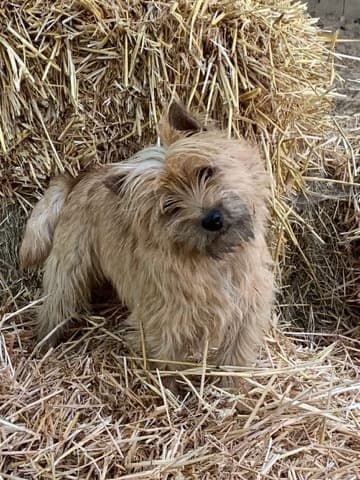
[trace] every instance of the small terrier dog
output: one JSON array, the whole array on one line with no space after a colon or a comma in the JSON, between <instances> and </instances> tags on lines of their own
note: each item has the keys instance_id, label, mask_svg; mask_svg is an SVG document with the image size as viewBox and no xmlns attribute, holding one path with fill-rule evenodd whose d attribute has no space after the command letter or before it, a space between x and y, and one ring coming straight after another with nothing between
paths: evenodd
<instances>
[{"instance_id":1,"label":"small terrier dog","mask_svg":"<svg viewBox=\"0 0 360 480\"><path fill-rule=\"evenodd\" d=\"M229 139L220 131L203 127L200 121L177 103L172 103L159 128L161 145L143 149L127 161L102 166L74 178L59 176L52 180L44 196L35 207L28 221L20 252L20 263L23 268L38 267L44 263L43 289L46 296L39 312L38 339L45 339L47 345L56 344L61 336L64 324L77 313L88 308L93 287L109 280L120 298L131 311L127 321L133 330L130 340L133 347L139 352L144 338L148 358L171 362L167 368L176 369L176 362L201 354L206 340L215 352L214 361L219 365L244 365L251 361L270 323L274 289L270 255L265 239L268 210L269 180L257 150L242 140Z\"/></svg>"}]
</instances>

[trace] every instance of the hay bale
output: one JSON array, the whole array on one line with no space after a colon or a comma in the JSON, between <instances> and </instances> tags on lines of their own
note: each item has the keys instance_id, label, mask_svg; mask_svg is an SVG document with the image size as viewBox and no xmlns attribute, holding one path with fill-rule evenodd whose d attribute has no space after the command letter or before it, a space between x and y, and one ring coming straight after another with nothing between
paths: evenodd
<instances>
[{"instance_id":1,"label":"hay bale","mask_svg":"<svg viewBox=\"0 0 360 480\"><path fill-rule=\"evenodd\" d=\"M242 135L260 145L274 178L273 212L278 221L274 225L274 255L277 264L286 264L280 271L284 286L289 285L282 303L292 303L293 271L288 268L287 256L293 257L296 268L295 276L304 280L294 287L299 292L310 291L321 308L329 293L319 286L324 277L342 280L344 272L315 272L299 237L308 222L295 213L292 202L299 192L308 199L307 177L333 178L324 166L322 140L325 134L334 130L327 115L331 107L330 91L335 77L331 52L336 36L320 34L313 19L306 15L305 5L287 0L223 2L181 2L153 3L87 0L75 2L58 0L50 4L44 1L33 3L3 2L0 44L0 88L5 92L0 101L0 147L2 166L0 173L0 196L18 202L26 209L42 191L50 175L65 170L74 174L92 164L119 161L155 139L155 128L162 106L175 95L191 106L208 113L233 135ZM356 173L346 157L339 174L342 180L353 181ZM347 295L337 295L339 301L336 316L348 310ZM296 309L295 318L304 323L309 316L309 308ZM343 232L342 219L333 220ZM302 298L301 305L313 303ZM320 314L320 324L325 316Z\"/></svg>"},{"instance_id":2,"label":"hay bale","mask_svg":"<svg viewBox=\"0 0 360 480\"><path fill-rule=\"evenodd\" d=\"M299 245L298 249L288 248L288 253L282 264L282 276L287 284L281 293L280 302L285 303L284 313L288 319L295 318L301 327L308 331L334 332L334 331L351 333L359 338L360 292L360 178L360 116L354 117L340 117L334 119L334 131L328 133L318 151L318 163L313 166L308 178L304 190L293 196L292 205L297 219L292 220L293 230Z\"/></svg>"},{"instance_id":3,"label":"hay bale","mask_svg":"<svg viewBox=\"0 0 360 480\"><path fill-rule=\"evenodd\" d=\"M122 0L36 1L4 0L0 5L0 89L0 151L1 247L0 388L0 473L5 478L238 478L335 478L341 480L357 479L359 464L359 340L333 332L335 325L346 331L357 325L359 301L359 209L358 200L359 124L331 118L331 94L335 75L333 49L336 36L321 34L301 3L285 0L130 2ZM185 400L176 399L162 387L163 372L144 371L142 359L131 357L122 341L121 309L109 305L83 318L83 326L67 343L39 360L32 351L38 277L22 278L17 271L16 251L24 216L55 172L66 171L74 174L92 164L118 161L156 139L155 126L164 103L175 96L215 118L228 132L258 143L274 180L272 207L274 256L282 286L279 297L281 319L289 322L268 343L256 369L246 369L191 365L181 376L191 393ZM231 393L203 383L218 374L241 376L244 388ZM292 323L300 320L312 334L300 332Z\"/></svg>"},{"instance_id":4,"label":"hay bale","mask_svg":"<svg viewBox=\"0 0 360 480\"><path fill-rule=\"evenodd\" d=\"M332 62L327 59L326 39L319 36L313 20L304 15L305 6L286 0L225 2L134 2L85 0L76 2L58 0L49 5L45 0L25 5L21 2L3 2L0 46L1 88L6 94L1 97L0 145L4 167L1 174L1 195L21 200L39 192L51 173L66 170L74 173L92 163L119 161L143 145L155 140L154 128L163 104L176 94L190 106L195 106L215 117L230 132L262 143L282 188L294 178L295 183L307 164L302 157L304 138L317 132L319 138L327 125L324 119L330 104L326 95L333 80Z\"/></svg>"},{"instance_id":5,"label":"hay bale","mask_svg":"<svg viewBox=\"0 0 360 480\"><path fill-rule=\"evenodd\" d=\"M301 243L302 232L311 221L298 217L291 203L299 197L310 198L306 177L334 178L326 165L327 150L323 148L324 135L335 131L327 115L331 107L330 93L335 77L331 52L337 36L320 34L313 19L306 15L306 5L288 0L242 0L235 2L134 2L86 0L73 2L58 0L50 4L46 2L3 2L0 44L0 86L5 93L0 100L0 147L2 166L0 173L0 197L20 203L27 211L54 172L67 171L74 174L92 164L123 160L144 145L154 142L156 137L155 127L164 104L175 95L214 118L233 135L242 135L259 144L274 178L273 211L277 221L274 225L274 255L285 290L282 304L293 303L293 292L311 291L312 300L301 299L300 305L320 304L320 308L328 308L328 291L320 286L324 277L343 282L344 269L334 272L325 266L326 274L310 267L313 263ZM342 181L353 181L357 172L347 156L336 172ZM338 297L335 318L345 311L352 319L347 299L354 296L352 292ZM308 306L284 314L304 324L311 313ZM320 325L328 323L321 311L316 321ZM289 268L288 256L294 262L294 269ZM294 276L303 280L294 286ZM355 285L352 277L344 283ZM318 237L310 236L310 244ZM349 199L352 192L344 192Z\"/></svg>"}]
</instances>

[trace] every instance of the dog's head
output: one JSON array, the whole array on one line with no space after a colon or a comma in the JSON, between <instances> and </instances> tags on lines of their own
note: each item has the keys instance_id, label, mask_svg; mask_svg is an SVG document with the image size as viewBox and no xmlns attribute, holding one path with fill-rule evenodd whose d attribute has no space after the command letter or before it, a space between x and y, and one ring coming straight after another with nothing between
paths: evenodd
<instances>
[{"instance_id":1,"label":"dog's head","mask_svg":"<svg viewBox=\"0 0 360 480\"><path fill-rule=\"evenodd\" d=\"M162 159L156 162L149 157L144 159L142 166L143 174L139 173L136 182L141 186L138 190L130 180L124 181L128 188L123 189L123 196L132 195L132 210L137 225L145 225L154 239L162 243L163 248L172 247L185 255L197 254L220 257L253 240L257 234L262 234L266 210L267 185L264 168L256 150L247 145L244 141L227 139L224 134L216 130L206 130L197 119L176 104L172 104L166 118L160 124L160 138L164 148L161 153ZM147 161L149 168L144 168Z\"/></svg>"},{"instance_id":2,"label":"dog's head","mask_svg":"<svg viewBox=\"0 0 360 480\"><path fill-rule=\"evenodd\" d=\"M221 257L235 248L253 240L257 234L261 234L266 213L266 201L267 191L265 171L257 151L242 141L229 139L221 132L214 130L206 130L198 120L174 103L170 108L167 120L162 123L160 130L160 138L167 148L163 171L159 176L159 184L158 189L160 200L159 220L163 225L163 232L169 240L186 252L198 252L202 254Z\"/></svg>"}]
</instances>

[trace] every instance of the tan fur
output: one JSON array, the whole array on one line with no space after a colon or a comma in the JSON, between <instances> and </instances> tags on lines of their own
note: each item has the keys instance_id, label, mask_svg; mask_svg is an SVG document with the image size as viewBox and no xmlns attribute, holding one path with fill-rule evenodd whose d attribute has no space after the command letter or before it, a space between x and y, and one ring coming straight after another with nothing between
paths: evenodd
<instances>
[{"instance_id":1,"label":"tan fur","mask_svg":"<svg viewBox=\"0 0 360 480\"><path fill-rule=\"evenodd\" d=\"M76 184L62 177L52 183L30 218L21 250L22 264L36 265L47 256L43 281L46 297L39 314L39 340L82 310L88 308L91 287L108 279L113 284L119 297L131 309L128 321L135 331L129 340L140 352L140 328L144 331L148 358L167 360L180 360L201 354L206 337L215 349L215 362L224 365L244 365L253 359L256 349L269 325L273 295L273 280L270 268L270 257L265 240L267 215L268 179L258 152L243 141L227 139L220 131L198 131L191 135L194 123L189 121L189 131L183 117L179 123L169 115L172 124L163 122L160 133L164 147L155 146L144 149L128 161L105 166L83 176ZM205 231L201 222L205 215L214 208L220 209L224 217L224 232ZM58 329L48 341L55 344L60 337L62 328ZM189 115L178 110L173 115Z\"/></svg>"},{"instance_id":2,"label":"tan fur","mask_svg":"<svg viewBox=\"0 0 360 480\"><path fill-rule=\"evenodd\" d=\"M51 181L45 195L36 205L27 223L24 238L20 250L20 267L24 269L37 267L43 264L50 252L52 245L54 232L62 209L66 199L74 183L70 177L60 176Z\"/></svg>"}]
</instances>

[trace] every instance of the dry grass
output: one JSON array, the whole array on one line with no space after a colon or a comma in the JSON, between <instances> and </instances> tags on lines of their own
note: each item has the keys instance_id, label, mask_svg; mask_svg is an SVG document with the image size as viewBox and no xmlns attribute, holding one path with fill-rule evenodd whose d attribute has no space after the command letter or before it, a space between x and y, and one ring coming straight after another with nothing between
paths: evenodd
<instances>
[{"instance_id":1,"label":"dry grass","mask_svg":"<svg viewBox=\"0 0 360 480\"><path fill-rule=\"evenodd\" d=\"M279 188L284 189L289 182L300 183L299 176L307 166L307 159L302 158L304 136L315 132L319 138L328 126L325 116L329 109L329 100L326 96L334 79L333 62L328 61L324 43L312 21L303 15L304 7L299 5L290 6L290 0L223 2L212 1L172 2L134 2L84 0L79 2L67 1L3 2L0 63L3 74L0 78L1 88L6 94L1 97L0 142L5 167L2 172L2 195L22 201L40 190L49 175L56 170L75 171L93 162L118 161L148 142L154 142L154 129L164 102L177 93L190 106L194 105L208 112L233 134L242 134L263 144L269 160L273 162Z\"/></svg>"},{"instance_id":2,"label":"dry grass","mask_svg":"<svg viewBox=\"0 0 360 480\"><path fill-rule=\"evenodd\" d=\"M302 190L289 195L289 204L293 210L293 217L290 221L299 248L287 248L287 254L280 263L280 272L284 281L280 298L284 315L289 319L294 318L308 331L332 331L353 332L359 338L358 322L360 314L360 178L359 170L360 159L360 114L350 117L334 117L333 127L315 151L311 168L304 178L305 183Z\"/></svg>"},{"instance_id":3,"label":"dry grass","mask_svg":"<svg viewBox=\"0 0 360 480\"><path fill-rule=\"evenodd\" d=\"M187 385L188 393L184 399L176 399L162 387L162 372L143 371L142 360L129 357L121 341L121 330L115 320L110 323L100 316L85 319L81 337L75 335L62 348L38 360L29 356L29 324L7 318L2 326L1 359L4 365L0 391L1 405L1 443L0 468L5 478L46 478L151 479L158 478L321 479L326 478L350 480L358 478L360 442L359 431L359 381L360 341L330 335L331 344L325 349L316 347L316 337L288 332L271 341L256 369L232 370L232 374L243 377L243 387L237 392L224 391L213 385L198 386L203 371L201 366L193 366L178 377ZM219 373L208 366L206 378Z\"/></svg>"},{"instance_id":4,"label":"dry grass","mask_svg":"<svg viewBox=\"0 0 360 480\"><path fill-rule=\"evenodd\" d=\"M200 478L356 480L360 467L360 366L359 315L360 249L359 198L360 118L330 118L336 80L334 47L337 35L321 34L301 4L289 0L187 1L54 0L0 1L0 203L0 479ZM243 135L260 145L273 180L273 250L280 282L279 309L283 327L270 338L256 369L216 369L206 365L191 365L179 378L189 391L186 397L178 400L162 387L163 373L144 370L143 359L132 358L122 341L121 311L110 305L83 319L83 328L57 349L37 359L33 337L33 325L39 296L38 275L24 276L17 269L17 250L25 216L53 173L66 170L75 173L94 163L118 161L156 139L155 127L163 105L175 95L214 118L233 135ZM216 375L237 375L243 378L241 391L223 391L208 382Z\"/></svg>"}]
</instances>

